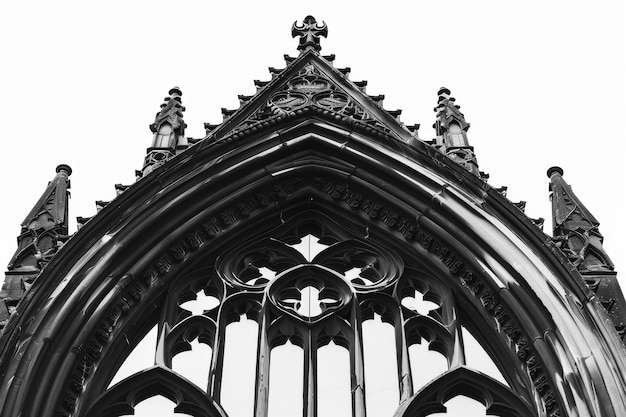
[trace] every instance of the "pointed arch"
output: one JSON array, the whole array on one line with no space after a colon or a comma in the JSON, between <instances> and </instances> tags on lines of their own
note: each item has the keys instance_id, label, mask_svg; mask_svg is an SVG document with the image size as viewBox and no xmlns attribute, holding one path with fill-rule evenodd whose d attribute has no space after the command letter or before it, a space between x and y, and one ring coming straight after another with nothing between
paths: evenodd
<instances>
[{"instance_id":1,"label":"pointed arch","mask_svg":"<svg viewBox=\"0 0 626 417\"><path fill-rule=\"evenodd\" d=\"M496 361L511 367L512 390L521 398L533 400L535 415L577 409L581 415L592 415L596 408L616 415L626 410L623 391L606 389L606 385L624 386L622 346L609 337L611 330L596 311L588 290L560 254L537 228L496 191L424 144L409 145L377 130L356 130L345 121L311 108L282 119L280 129L254 130L199 144L155 170L105 208L73 237L42 273L27 294L19 313L8 325L9 338L3 338L0 398L4 398L2 415L83 415L105 390L106 368L117 363L120 353L113 344L143 321L159 321L157 309L177 280L200 269L214 267L220 255L243 243L267 237L289 241L313 230L331 244L352 239L392 249L410 268L423 270L449 287L462 319L476 324ZM364 401L358 310L347 300L337 311L353 330L351 356L354 407L358 416ZM237 314L257 311L260 329L268 329L279 308L260 314L266 299L263 286L237 294L238 283L230 280L224 305L231 304ZM279 337L296 337L289 325L308 332L311 328L288 320L277 330ZM266 396L267 385L259 379L256 399ZM457 371L463 387L468 387L470 376ZM259 359L267 341L260 330ZM395 280L380 285L391 294ZM163 369L149 372L162 382ZM569 335L558 331L559 327L571 330ZM286 269L276 280L292 272ZM358 285L349 288L360 295ZM263 368L256 371L262 380Z\"/></svg>"},{"instance_id":2,"label":"pointed arch","mask_svg":"<svg viewBox=\"0 0 626 417\"><path fill-rule=\"evenodd\" d=\"M399 408L393 417L424 417L433 413L446 412L445 402L459 395L471 398L485 405L487 414L505 417L524 417L533 415L533 411L526 402L522 400L506 387L488 376L462 366L450 370L431 382L406 403Z\"/></svg>"},{"instance_id":3,"label":"pointed arch","mask_svg":"<svg viewBox=\"0 0 626 417\"><path fill-rule=\"evenodd\" d=\"M116 417L126 414L134 414L134 406L138 403L155 395L162 395L176 404L174 411L200 417L227 417L225 411L217 404L207 398L205 394L195 385L166 368L155 366L132 376L115 385L96 400L86 415L101 417Z\"/></svg>"}]
</instances>

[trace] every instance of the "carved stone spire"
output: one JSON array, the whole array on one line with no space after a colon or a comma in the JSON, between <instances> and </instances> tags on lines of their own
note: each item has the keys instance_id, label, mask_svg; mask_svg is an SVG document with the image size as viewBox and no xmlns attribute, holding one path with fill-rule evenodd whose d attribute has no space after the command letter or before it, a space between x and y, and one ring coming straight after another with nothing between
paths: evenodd
<instances>
[{"instance_id":1,"label":"carved stone spire","mask_svg":"<svg viewBox=\"0 0 626 417\"><path fill-rule=\"evenodd\" d=\"M603 237L599 231L599 223L577 197L563 178L563 170L559 167L553 167L548 170L548 175L550 179L550 185L553 221L553 236L559 243L563 252L567 255L571 262L581 271L613 271L613 265L603 247Z\"/></svg>"},{"instance_id":2,"label":"carved stone spire","mask_svg":"<svg viewBox=\"0 0 626 417\"><path fill-rule=\"evenodd\" d=\"M164 163L176 154L177 145L185 147L187 145L184 134L186 126L183 117L184 108L181 100L182 92L178 87L174 87L169 92L169 96L165 98L160 110L156 115L154 123L150 124L150 130L154 133L152 147L148 148L142 172L143 177Z\"/></svg>"},{"instance_id":3,"label":"carved stone spire","mask_svg":"<svg viewBox=\"0 0 626 417\"><path fill-rule=\"evenodd\" d=\"M563 178L563 170L559 167L551 167L547 172L550 182L553 225L553 238L557 245L579 271L588 285L595 293L608 312L623 339L626 320L626 304L621 290L618 284L613 264L603 247L603 237L599 230L599 223L573 192L572 188Z\"/></svg>"},{"instance_id":4,"label":"carved stone spire","mask_svg":"<svg viewBox=\"0 0 626 417\"><path fill-rule=\"evenodd\" d=\"M150 126L151 131L155 134L155 146L162 147L174 147L176 143L171 141L171 135L167 136L163 131L168 124L170 132L177 135L184 135L184 130L186 126L183 119L183 113L185 109L182 105L181 97L182 93L178 87L174 87L168 91L169 96L165 98L160 111L156 114L155 121Z\"/></svg>"},{"instance_id":5,"label":"carved stone spire","mask_svg":"<svg viewBox=\"0 0 626 417\"><path fill-rule=\"evenodd\" d=\"M71 173L71 168L67 165L59 165L56 169L57 173L33 208L21 224L22 228L21 233L18 237L18 249L8 265L9 270L20 269L24 270L39 269L56 251L63 241L68 237L68 200L70 183L68 178Z\"/></svg>"},{"instance_id":6,"label":"carved stone spire","mask_svg":"<svg viewBox=\"0 0 626 417\"><path fill-rule=\"evenodd\" d=\"M72 171L68 165L59 165L56 169L57 174L49 183L45 191L21 224L21 232L17 239L18 248L9 263L0 297L4 302L0 307L0 329L26 291L40 272L69 237L68 232L68 201L70 184L69 177Z\"/></svg>"},{"instance_id":7,"label":"carved stone spire","mask_svg":"<svg viewBox=\"0 0 626 417\"><path fill-rule=\"evenodd\" d=\"M455 98L450 96L450 90L443 86L438 92L438 105L433 109L436 113L436 121L433 126L436 131L435 145L445 154L476 176L480 176L478 165L474 152L473 147L469 146L467 135L467 131L470 125L466 121L463 114L460 111L460 106L455 104Z\"/></svg>"},{"instance_id":8,"label":"carved stone spire","mask_svg":"<svg viewBox=\"0 0 626 417\"><path fill-rule=\"evenodd\" d=\"M321 26L317 24L317 22L315 18L309 15L305 17L301 26L297 24L297 20L292 26L292 37L300 36L298 48L297 49L301 51L301 54L310 49L317 51L321 51L320 36L327 37L328 33L327 25L323 22Z\"/></svg>"}]
</instances>

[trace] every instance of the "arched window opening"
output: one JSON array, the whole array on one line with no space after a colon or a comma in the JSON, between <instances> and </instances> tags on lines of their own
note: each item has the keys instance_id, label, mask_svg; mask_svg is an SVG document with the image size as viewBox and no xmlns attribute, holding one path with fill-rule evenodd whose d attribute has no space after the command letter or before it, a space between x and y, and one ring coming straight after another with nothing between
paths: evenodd
<instances>
[{"instance_id":1,"label":"arched window opening","mask_svg":"<svg viewBox=\"0 0 626 417\"><path fill-rule=\"evenodd\" d=\"M179 304L181 308L190 312L194 315L200 315L207 311L211 310L219 306L220 302L218 298L214 296L205 294L204 291L199 291L196 296L196 299L184 302L185 303Z\"/></svg>"},{"instance_id":2,"label":"arched window opening","mask_svg":"<svg viewBox=\"0 0 626 417\"><path fill-rule=\"evenodd\" d=\"M173 147L170 141L171 135L173 131L172 126L168 123L164 123L159 129L157 133L155 133L153 147L160 148L169 148Z\"/></svg>"},{"instance_id":3,"label":"arched window opening","mask_svg":"<svg viewBox=\"0 0 626 417\"><path fill-rule=\"evenodd\" d=\"M309 234L302 237L300 242L289 246L295 249L302 254L307 261L311 261L321 252L329 246L327 245L321 244L316 236Z\"/></svg>"},{"instance_id":4,"label":"arched window opening","mask_svg":"<svg viewBox=\"0 0 626 417\"><path fill-rule=\"evenodd\" d=\"M124 379L136 373L154 365L155 361L155 352L157 341L158 326L155 325L133 349L122 364L111 381L109 387L114 385Z\"/></svg>"},{"instance_id":5,"label":"arched window opening","mask_svg":"<svg viewBox=\"0 0 626 417\"><path fill-rule=\"evenodd\" d=\"M245 314L240 316L240 321L232 323L226 327L226 331L221 390L221 404L230 417L248 417L253 415L254 403L258 326L256 322L248 318Z\"/></svg>"},{"instance_id":6,"label":"arched window opening","mask_svg":"<svg viewBox=\"0 0 626 417\"><path fill-rule=\"evenodd\" d=\"M284 345L276 347L271 351L269 384L268 417L298 416L302 416L303 412L304 353L303 349L288 341Z\"/></svg>"},{"instance_id":7,"label":"arched window opening","mask_svg":"<svg viewBox=\"0 0 626 417\"><path fill-rule=\"evenodd\" d=\"M178 417L189 416L189 414L174 413L175 403L162 396L157 395L140 402L134 408L134 413L131 417ZM124 415L126 416L130 417L130 415Z\"/></svg>"},{"instance_id":8,"label":"arched window opening","mask_svg":"<svg viewBox=\"0 0 626 417\"><path fill-rule=\"evenodd\" d=\"M366 406L369 415L383 417L391 417L398 406L399 400L398 375L395 340L396 340L394 327L388 323L383 322L380 315L375 313L373 319L365 321L362 326L363 330L363 340L366 398Z\"/></svg>"},{"instance_id":9,"label":"arched window opening","mask_svg":"<svg viewBox=\"0 0 626 417\"><path fill-rule=\"evenodd\" d=\"M276 271L274 271L266 267L259 267L258 269L262 279L267 280L264 282L269 282L275 279L276 275Z\"/></svg>"},{"instance_id":10,"label":"arched window opening","mask_svg":"<svg viewBox=\"0 0 626 417\"><path fill-rule=\"evenodd\" d=\"M212 358L212 350L210 346L199 342L197 338L190 342L191 347L190 351L181 352L172 359L172 369L196 385L206 392L208 381L209 371Z\"/></svg>"},{"instance_id":11,"label":"arched window opening","mask_svg":"<svg viewBox=\"0 0 626 417\"><path fill-rule=\"evenodd\" d=\"M429 312L436 309L440 307L440 305L432 301L425 299L423 294L415 289L414 295L407 296L403 298L401 302L403 306L422 315L428 315Z\"/></svg>"},{"instance_id":12,"label":"arched window opening","mask_svg":"<svg viewBox=\"0 0 626 417\"><path fill-rule=\"evenodd\" d=\"M448 131L448 137L449 141L448 146L451 147L457 147L468 146L468 142L460 125L454 122L449 124Z\"/></svg>"},{"instance_id":13,"label":"arched window opening","mask_svg":"<svg viewBox=\"0 0 626 417\"><path fill-rule=\"evenodd\" d=\"M465 353L466 365L485 374L508 386L508 383L492 359L481 345L465 327L462 327L462 334Z\"/></svg>"},{"instance_id":14,"label":"arched window opening","mask_svg":"<svg viewBox=\"0 0 626 417\"><path fill-rule=\"evenodd\" d=\"M436 413L427 415L430 417L482 417L487 415L485 406L479 402L469 397L459 395L447 401L444 405L447 411L444 413Z\"/></svg>"},{"instance_id":15,"label":"arched window opening","mask_svg":"<svg viewBox=\"0 0 626 417\"><path fill-rule=\"evenodd\" d=\"M297 311L301 315L310 319L315 318L322 314L328 304L335 304L339 301L335 298L331 298L330 296L324 297L319 289L310 285L300 289L300 300L296 301Z\"/></svg>"},{"instance_id":16,"label":"arched window opening","mask_svg":"<svg viewBox=\"0 0 626 417\"><path fill-rule=\"evenodd\" d=\"M344 274L345 278L351 282L356 282L363 285L370 285L374 283L370 280L361 277L362 268L354 267L344 272Z\"/></svg>"},{"instance_id":17,"label":"arched window opening","mask_svg":"<svg viewBox=\"0 0 626 417\"><path fill-rule=\"evenodd\" d=\"M317 356L318 360L317 387L318 410L317 417L352 417L352 411L351 386L350 375L350 356L348 350L337 345L332 340L329 344L318 349Z\"/></svg>"},{"instance_id":18,"label":"arched window opening","mask_svg":"<svg viewBox=\"0 0 626 417\"><path fill-rule=\"evenodd\" d=\"M428 342L422 338L422 343L415 343L408 347L413 388L414 392L417 392L429 382L448 370L448 361L442 354L428 349Z\"/></svg>"}]
</instances>

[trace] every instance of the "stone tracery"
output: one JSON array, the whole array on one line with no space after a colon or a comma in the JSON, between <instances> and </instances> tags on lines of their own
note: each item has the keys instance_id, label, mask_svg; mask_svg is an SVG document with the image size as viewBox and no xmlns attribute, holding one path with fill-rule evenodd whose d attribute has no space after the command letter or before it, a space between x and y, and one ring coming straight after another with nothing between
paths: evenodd
<instances>
[{"instance_id":1,"label":"stone tracery","mask_svg":"<svg viewBox=\"0 0 626 417\"><path fill-rule=\"evenodd\" d=\"M289 58L286 70L272 70L273 81L259 84L259 92L236 111L224 110L225 121L187 150L179 91L175 88L151 127L160 149L151 148L139 182L125 190L113 206L102 202L103 211L89 222L43 270L25 297L18 314L13 315L2 343L3 374L12 376L0 389L6 397L2 417L17 410L24 415L115 416L132 413L137 403L161 395L176 404L174 411L195 416L225 416L230 412L222 395L227 386L228 330L245 321L254 326L254 416L266 417L272 393L270 360L281 346L294 346L303 357L302 405L304 417L316 417L319 404L318 352L329 345L337 345L349 357L351 410L354 417L365 417L368 398L362 328L379 318L391 333L398 417L420 416L445 410L445 402L461 394L481 402L489 413L510 416L594 415L595 410L626 410L623 394L606 388L608 380L619 377L622 363L591 292L603 298L606 282L595 269L612 267L603 257L597 222L571 194L556 169L551 171L555 204L564 203L586 219L586 246L575 248L578 218L568 212L558 217L561 236L556 245L497 190L485 183L466 138L467 124L447 89L440 90L436 147L425 144L398 121L399 111L385 111L380 105L382 98L365 96L363 83L352 83L319 52L319 36L327 35L327 28L309 17L292 31L302 37L299 58ZM156 325L155 364L109 387L122 362L145 333ZM211 348L206 387L194 384L173 366L174 359L198 342ZM423 386L414 386L412 374L420 371L408 351L421 342L446 360L447 370ZM477 338L503 375L504 384L469 367L463 334ZM309 235L320 242L318 253L300 253L298 243ZM54 180L62 204L68 172ZM560 333L557 326L576 327L576 336ZM590 287L575 272L578 267Z\"/></svg>"}]
</instances>

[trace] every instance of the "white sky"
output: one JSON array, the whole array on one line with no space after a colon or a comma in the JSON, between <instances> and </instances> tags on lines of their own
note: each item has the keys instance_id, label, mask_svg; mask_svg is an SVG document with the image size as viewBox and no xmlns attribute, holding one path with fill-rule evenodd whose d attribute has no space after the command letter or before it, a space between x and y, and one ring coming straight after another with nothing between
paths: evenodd
<instances>
[{"instance_id":1,"label":"white sky","mask_svg":"<svg viewBox=\"0 0 626 417\"><path fill-rule=\"evenodd\" d=\"M550 217L545 169L555 164L564 168L565 178L600 222L609 254L618 267L625 264L622 236L626 235L620 181L624 179L623 161L624 91L625 57L624 12L616 1L581 2L575 1L528 1L512 7L511 2L491 1L402 2L392 1L326 2L215 2L113 1L104 3L60 1L4 2L0 10L0 32L3 63L0 70L4 100L0 101L3 129L3 162L0 166L5 198L1 209L0 264L6 264L13 253L20 222L38 198L60 162L73 167L70 217L94 215L95 201L113 199L115 183L131 184L152 137L148 127L171 86L182 87L188 136L200 137L204 135L203 122L221 122L220 107L237 108L237 94L253 94L253 79L269 80L268 66L283 68L282 54L297 55L297 41L290 36L291 24L309 14L327 23L330 37L322 40L323 52L337 54L336 65L352 67L351 80L368 80L368 94L386 94L386 109L403 108L402 120L408 124L421 123L420 138L432 139L437 88L449 87L472 126L468 133L482 170L490 173L492 186L508 185L511 200L526 200L529 217Z\"/></svg>"},{"instance_id":2,"label":"white sky","mask_svg":"<svg viewBox=\"0 0 626 417\"><path fill-rule=\"evenodd\" d=\"M0 221L0 264L6 265L14 251L19 225L55 173L56 165L67 162L73 169L70 217L95 215L95 200L110 200L115 196L114 183L134 183L134 169L140 169L152 136L148 127L169 89L176 84L182 89L188 137L203 137L203 122L221 122L220 107L237 108L237 94L253 94L253 79L269 80L268 66L283 68L283 54L297 55L297 41L290 36L291 23L310 14L327 23L330 37L322 40L323 54L336 53L336 67L352 67L351 80L368 80L368 94L385 94L386 109L403 109L402 120L407 124L421 123L420 138L431 140L437 89L448 86L472 127L468 133L482 170L490 174L493 186L508 185L511 201L526 200L528 216L550 218L546 170L554 164L563 167L567 181L600 222L606 248L624 278L626 273L623 183L625 107L621 99L626 91L626 39L624 25L626 14L619 1L527 1L521 2L448 0L444 2L362 1L271 2L129 1L88 2L60 1L3 2L0 8L1 65L3 146L0 174L4 179ZM549 219L544 230L551 234Z\"/></svg>"}]
</instances>

